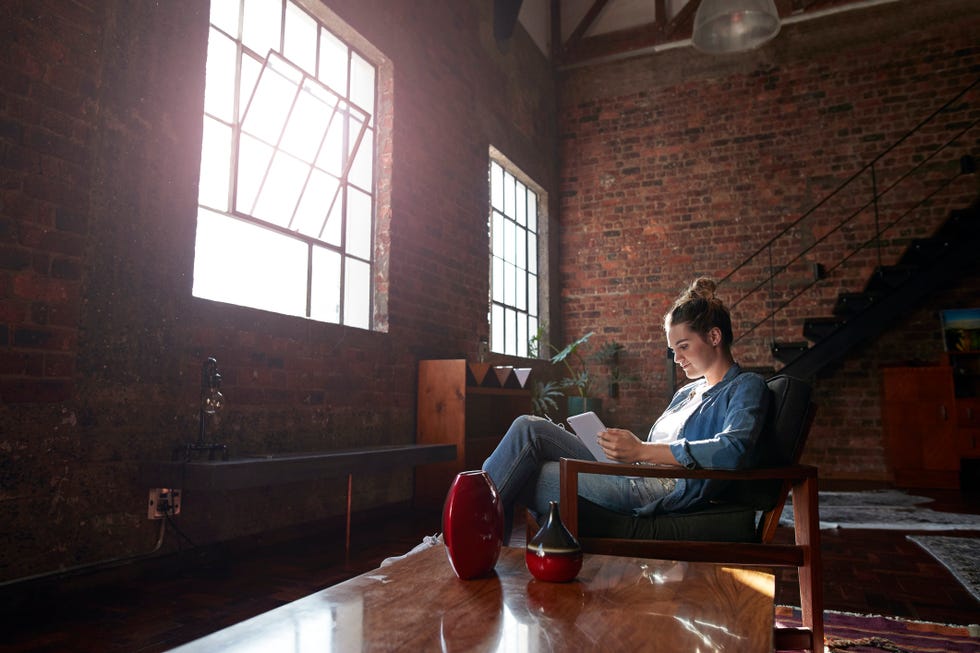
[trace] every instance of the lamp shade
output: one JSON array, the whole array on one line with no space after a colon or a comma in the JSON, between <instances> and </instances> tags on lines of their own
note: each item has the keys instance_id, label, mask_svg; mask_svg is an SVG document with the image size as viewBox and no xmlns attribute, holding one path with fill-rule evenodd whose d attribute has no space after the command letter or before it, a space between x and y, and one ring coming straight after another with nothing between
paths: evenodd
<instances>
[{"instance_id":1,"label":"lamp shade","mask_svg":"<svg viewBox=\"0 0 980 653\"><path fill-rule=\"evenodd\" d=\"M722 54L740 52L759 47L776 36L780 29L780 19L773 0L703 0L695 15L692 38L692 42L697 49L710 54Z\"/></svg>"}]
</instances>

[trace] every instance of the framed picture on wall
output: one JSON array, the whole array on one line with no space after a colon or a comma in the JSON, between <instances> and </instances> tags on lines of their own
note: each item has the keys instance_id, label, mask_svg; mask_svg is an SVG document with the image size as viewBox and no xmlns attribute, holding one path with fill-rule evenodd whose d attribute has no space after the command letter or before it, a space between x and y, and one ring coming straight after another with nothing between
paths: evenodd
<instances>
[{"instance_id":1,"label":"framed picture on wall","mask_svg":"<svg viewBox=\"0 0 980 653\"><path fill-rule=\"evenodd\" d=\"M980 307L971 309L953 309L940 311L945 349L948 352L967 352L980 353Z\"/></svg>"}]
</instances>

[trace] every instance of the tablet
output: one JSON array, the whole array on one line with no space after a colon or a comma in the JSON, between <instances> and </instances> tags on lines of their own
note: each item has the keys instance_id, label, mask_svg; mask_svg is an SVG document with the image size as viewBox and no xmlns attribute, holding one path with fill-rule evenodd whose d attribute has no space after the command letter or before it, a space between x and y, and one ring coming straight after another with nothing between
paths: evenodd
<instances>
[{"instance_id":1,"label":"tablet","mask_svg":"<svg viewBox=\"0 0 980 653\"><path fill-rule=\"evenodd\" d=\"M597 415L594 412L590 411L577 415L569 416L568 423L582 442L586 445L597 461L604 462L615 462L607 457L605 453L598 443L596 438L599 432L607 430Z\"/></svg>"}]
</instances>

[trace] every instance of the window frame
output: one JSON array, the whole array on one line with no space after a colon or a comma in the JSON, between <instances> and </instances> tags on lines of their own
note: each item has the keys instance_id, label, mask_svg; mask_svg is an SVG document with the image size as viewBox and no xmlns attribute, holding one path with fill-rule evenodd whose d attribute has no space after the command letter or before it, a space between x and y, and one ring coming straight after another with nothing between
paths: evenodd
<instances>
[{"instance_id":1,"label":"window frame","mask_svg":"<svg viewBox=\"0 0 980 653\"><path fill-rule=\"evenodd\" d=\"M390 150L392 120L389 88L393 86L393 69L388 59L335 14L314 0L279 0L274 3L279 13L278 39L264 59L244 38L247 0L225 0L237 4L237 34L231 34L213 22L215 14L209 15L209 46L215 30L230 41L235 53L231 115L213 115L204 108L201 116L207 126L209 119L231 133L226 163L228 174L225 206L211 206L198 194L198 243L203 212L247 224L268 233L286 237L301 245L306 251L304 288L306 309L301 310L295 293L289 311L258 300L250 303L199 292L196 283L192 290L194 297L309 319L318 322L384 332L388 330L387 306L388 246L390 239L390 164L384 165L382 152ZM268 69L269 57L279 57L305 75L300 84L310 81L324 87L328 69L322 69L325 32L347 49L343 89L331 89L345 109L334 112L344 121L338 128L344 154L339 174L320 169L319 176L334 180L339 211L339 235L332 240L323 237L330 211L325 215L317 237L286 224L277 224L239 207L240 148L247 117L245 107L252 95L241 87L243 62L247 57L259 64L251 94L257 91L261 74ZM295 52L297 43L286 40L290 12L308 17L314 31L314 61L302 66L285 54ZM362 109L368 114L354 135L350 132L355 108L352 68L360 62L373 68L373 106ZM314 265L332 258L341 274L328 284L339 308L332 316L329 310L317 314L313 307L319 294L314 282ZM355 188L368 199L368 224L358 227L359 239L367 246L354 250L350 248L349 195ZM370 165L365 171L354 150L349 149L350 139L370 148ZM274 156L288 154L279 140L272 148L265 174L269 174ZM354 291L348 266L355 265L361 270L359 287ZM316 174L319 152L310 160L296 159ZM354 165L360 165L360 180L369 183L369 189L349 175ZM354 324L348 315L353 305L360 307ZM289 278L300 284L298 265ZM292 207L295 213L303 197L300 193ZM204 165L206 143L202 141L202 169ZM288 129L288 116L283 118L283 134ZM195 252L194 261L196 278L199 253ZM260 200L257 192L252 207ZM349 295L362 289L365 294ZM297 98L302 89L297 85Z\"/></svg>"},{"instance_id":2,"label":"window frame","mask_svg":"<svg viewBox=\"0 0 980 653\"><path fill-rule=\"evenodd\" d=\"M488 326L489 330L488 347L490 352L494 354L527 358L538 358L544 353L535 349L532 344L546 327L548 320L548 246L548 196L544 188L523 171L492 145L489 149L488 172L488 261ZM500 289L495 287L495 279L500 275L494 271L498 260L506 257L506 251L500 257L495 249L495 237L494 216L500 214L518 230L526 228L527 220L521 225L519 216L506 216L506 206L495 206L494 175L494 165L502 168L504 183L509 175L514 183L535 194L536 198L536 213L534 229L535 252L530 251L525 238L524 266L520 271L527 276L533 275L535 288L531 291L529 279L520 290L525 296L524 309L517 304L499 300ZM506 331L509 321L495 327L495 307L502 307L499 312L512 311L525 317L528 323L522 340L521 328L517 327L511 343ZM503 346L499 346L496 332L501 332L504 340ZM531 310L532 304L536 310L532 316Z\"/></svg>"}]
</instances>

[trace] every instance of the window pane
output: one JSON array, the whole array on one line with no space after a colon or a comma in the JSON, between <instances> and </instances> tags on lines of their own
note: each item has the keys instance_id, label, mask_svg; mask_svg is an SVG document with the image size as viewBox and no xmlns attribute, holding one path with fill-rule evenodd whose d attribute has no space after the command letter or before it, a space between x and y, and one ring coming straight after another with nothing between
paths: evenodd
<instances>
[{"instance_id":1,"label":"window pane","mask_svg":"<svg viewBox=\"0 0 980 653\"><path fill-rule=\"evenodd\" d=\"M329 244L341 246L342 225L342 221L344 200L342 190L339 185L339 181L332 182L337 185L338 191L332 205L321 235L320 239Z\"/></svg>"},{"instance_id":2,"label":"window pane","mask_svg":"<svg viewBox=\"0 0 980 653\"><path fill-rule=\"evenodd\" d=\"M509 308L505 310L504 328L505 346L504 353L511 355L516 354L516 312Z\"/></svg>"},{"instance_id":3,"label":"window pane","mask_svg":"<svg viewBox=\"0 0 980 653\"><path fill-rule=\"evenodd\" d=\"M235 88L235 68L237 51L235 42L220 33L217 29L211 28L209 36L206 69L205 112L210 114L227 122L232 122L234 114Z\"/></svg>"},{"instance_id":4,"label":"window pane","mask_svg":"<svg viewBox=\"0 0 980 653\"><path fill-rule=\"evenodd\" d=\"M515 267L515 302L512 303L519 311L527 311L527 276L525 271L519 267Z\"/></svg>"},{"instance_id":5,"label":"window pane","mask_svg":"<svg viewBox=\"0 0 980 653\"><path fill-rule=\"evenodd\" d=\"M305 279L308 248L301 242L254 225L207 210L199 209L193 288L194 296L295 315L306 315L306 283L296 283L296 278Z\"/></svg>"},{"instance_id":6,"label":"window pane","mask_svg":"<svg viewBox=\"0 0 980 653\"><path fill-rule=\"evenodd\" d=\"M514 227L515 243L515 264L522 269L527 269L527 232L523 229L519 227Z\"/></svg>"},{"instance_id":7,"label":"window pane","mask_svg":"<svg viewBox=\"0 0 980 653\"><path fill-rule=\"evenodd\" d=\"M504 322L504 310L502 306L494 304L491 309L491 349L496 352L502 352L504 347L504 336L503 332Z\"/></svg>"},{"instance_id":8,"label":"window pane","mask_svg":"<svg viewBox=\"0 0 980 653\"><path fill-rule=\"evenodd\" d=\"M528 229L534 232L538 232L537 225L537 194L534 192L529 190L527 194L527 223Z\"/></svg>"},{"instance_id":9,"label":"window pane","mask_svg":"<svg viewBox=\"0 0 980 653\"><path fill-rule=\"evenodd\" d=\"M258 84L246 110L242 126L245 131L272 145L278 144L289 111L296 95L296 84L292 81L267 65L262 71Z\"/></svg>"},{"instance_id":10,"label":"window pane","mask_svg":"<svg viewBox=\"0 0 980 653\"><path fill-rule=\"evenodd\" d=\"M234 38L238 37L239 14L240 0L211 0L210 7L210 22L215 26L223 30Z\"/></svg>"},{"instance_id":11,"label":"window pane","mask_svg":"<svg viewBox=\"0 0 980 653\"><path fill-rule=\"evenodd\" d=\"M203 131L201 165L199 187L199 203L214 208L224 211L228 210L231 144L232 133L230 127L209 117L205 117Z\"/></svg>"},{"instance_id":12,"label":"window pane","mask_svg":"<svg viewBox=\"0 0 980 653\"><path fill-rule=\"evenodd\" d=\"M245 134L242 134L239 147L236 210L249 215L254 211L255 201L261 184L271 161L273 151L271 147Z\"/></svg>"},{"instance_id":13,"label":"window pane","mask_svg":"<svg viewBox=\"0 0 980 653\"><path fill-rule=\"evenodd\" d=\"M504 263L501 258L494 257L492 260L492 300L495 302L504 302Z\"/></svg>"},{"instance_id":14,"label":"window pane","mask_svg":"<svg viewBox=\"0 0 980 653\"><path fill-rule=\"evenodd\" d=\"M322 145L317 161L317 166L335 176L339 177L343 168L344 142L344 121L340 112L334 112L332 116L325 141Z\"/></svg>"},{"instance_id":15,"label":"window pane","mask_svg":"<svg viewBox=\"0 0 980 653\"><path fill-rule=\"evenodd\" d=\"M344 301L344 325L367 329L370 324L370 265L350 258L346 258L345 296Z\"/></svg>"},{"instance_id":16,"label":"window pane","mask_svg":"<svg viewBox=\"0 0 980 653\"><path fill-rule=\"evenodd\" d=\"M516 274L516 270L512 264L504 262L504 277L503 281L504 291L504 303L510 306L514 306L516 299L515 294Z\"/></svg>"},{"instance_id":17,"label":"window pane","mask_svg":"<svg viewBox=\"0 0 980 653\"><path fill-rule=\"evenodd\" d=\"M526 212L526 188L523 184L519 182L515 184L515 211L514 218L517 223L522 226L525 226L527 217Z\"/></svg>"},{"instance_id":18,"label":"window pane","mask_svg":"<svg viewBox=\"0 0 980 653\"><path fill-rule=\"evenodd\" d=\"M516 355L521 356L527 356L528 334L528 323L524 315L518 315L517 320L516 347Z\"/></svg>"},{"instance_id":19,"label":"window pane","mask_svg":"<svg viewBox=\"0 0 980 653\"><path fill-rule=\"evenodd\" d=\"M346 251L352 255L366 259L370 259L371 251L372 204L370 195L349 186L347 202L347 234Z\"/></svg>"},{"instance_id":20,"label":"window pane","mask_svg":"<svg viewBox=\"0 0 980 653\"><path fill-rule=\"evenodd\" d=\"M372 187L373 177L373 134L372 130L366 130L363 136L359 147L355 155L354 163L349 171L348 178L350 182L368 190ZM360 126L355 127L355 123L352 120L350 138L352 148Z\"/></svg>"},{"instance_id":21,"label":"window pane","mask_svg":"<svg viewBox=\"0 0 980 653\"><path fill-rule=\"evenodd\" d=\"M242 37L243 43L261 56L265 56L270 50L280 51L281 12L282 8L281 2L273 2L269 0L245 0L243 31Z\"/></svg>"},{"instance_id":22,"label":"window pane","mask_svg":"<svg viewBox=\"0 0 980 653\"><path fill-rule=\"evenodd\" d=\"M319 146L325 135L332 108L319 97L317 91L306 84L298 96L289 119L282 139L281 146L284 150L303 160L311 163L315 160Z\"/></svg>"},{"instance_id":23,"label":"window pane","mask_svg":"<svg viewBox=\"0 0 980 653\"><path fill-rule=\"evenodd\" d=\"M291 228L309 236L319 238L321 229L326 219L331 203L335 201L339 185L336 179L314 168L292 222Z\"/></svg>"},{"instance_id":24,"label":"window pane","mask_svg":"<svg viewBox=\"0 0 980 653\"><path fill-rule=\"evenodd\" d=\"M340 320L341 256L337 253L324 248L314 247L313 252L312 286L311 293L311 317L318 320L338 324Z\"/></svg>"},{"instance_id":25,"label":"window pane","mask_svg":"<svg viewBox=\"0 0 980 653\"><path fill-rule=\"evenodd\" d=\"M538 278L534 275L528 275L528 312L530 316L538 316L538 296L537 292L538 288ZM536 333L536 327L532 332L532 333Z\"/></svg>"},{"instance_id":26,"label":"window pane","mask_svg":"<svg viewBox=\"0 0 980 653\"><path fill-rule=\"evenodd\" d=\"M537 236L533 233L527 233L527 251L528 263L527 268L529 272L536 274L537 272L538 255Z\"/></svg>"},{"instance_id":27,"label":"window pane","mask_svg":"<svg viewBox=\"0 0 980 653\"><path fill-rule=\"evenodd\" d=\"M509 263L514 263L516 259L515 252L517 227L511 220L504 220L504 241L503 245L504 259Z\"/></svg>"},{"instance_id":28,"label":"window pane","mask_svg":"<svg viewBox=\"0 0 980 653\"><path fill-rule=\"evenodd\" d=\"M283 46L283 54L295 64L312 76L316 75L316 52L317 24L312 17L293 3L289 2L286 8L285 36Z\"/></svg>"},{"instance_id":29,"label":"window pane","mask_svg":"<svg viewBox=\"0 0 980 653\"><path fill-rule=\"evenodd\" d=\"M345 96L347 91L348 57L348 47L328 30L321 28L320 33L320 55L318 79L339 95Z\"/></svg>"},{"instance_id":30,"label":"window pane","mask_svg":"<svg viewBox=\"0 0 980 653\"><path fill-rule=\"evenodd\" d=\"M242 53L241 76L241 85L239 91L239 120L244 116L248 103L254 92L264 63L255 59L246 53Z\"/></svg>"},{"instance_id":31,"label":"window pane","mask_svg":"<svg viewBox=\"0 0 980 653\"><path fill-rule=\"evenodd\" d=\"M495 211L492 216L492 234L491 245L493 255L502 259L504 256L504 220L503 216Z\"/></svg>"},{"instance_id":32,"label":"window pane","mask_svg":"<svg viewBox=\"0 0 980 653\"><path fill-rule=\"evenodd\" d=\"M308 165L285 153L279 151L274 157L269 173L261 188L253 216L277 225L285 227L290 223L304 184L311 168Z\"/></svg>"},{"instance_id":33,"label":"window pane","mask_svg":"<svg viewBox=\"0 0 980 653\"><path fill-rule=\"evenodd\" d=\"M491 168L490 173L491 181L491 203L493 208L499 211L503 210L503 170L500 165L495 162L491 162Z\"/></svg>"},{"instance_id":34,"label":"window pane","mask_svg":"<svg viewBox=\"0 0 980 653\"><path fill-rule=\"evenodd\" d=\"M375 98L375 68L355 52L351 52L350 87L350 100L363 110L373 114Z\"/></svg>"},{"instance_id":35,"label":"window pane","mask_svg":"<svg viewBox=\"0 0 980 653\"><path fill-rule=\"evenodd\" d=\"M514 177L509 173L505 171L503 178L503 213L509 217L513 217L514 213Z\"/></svg>"}]
</instances>

